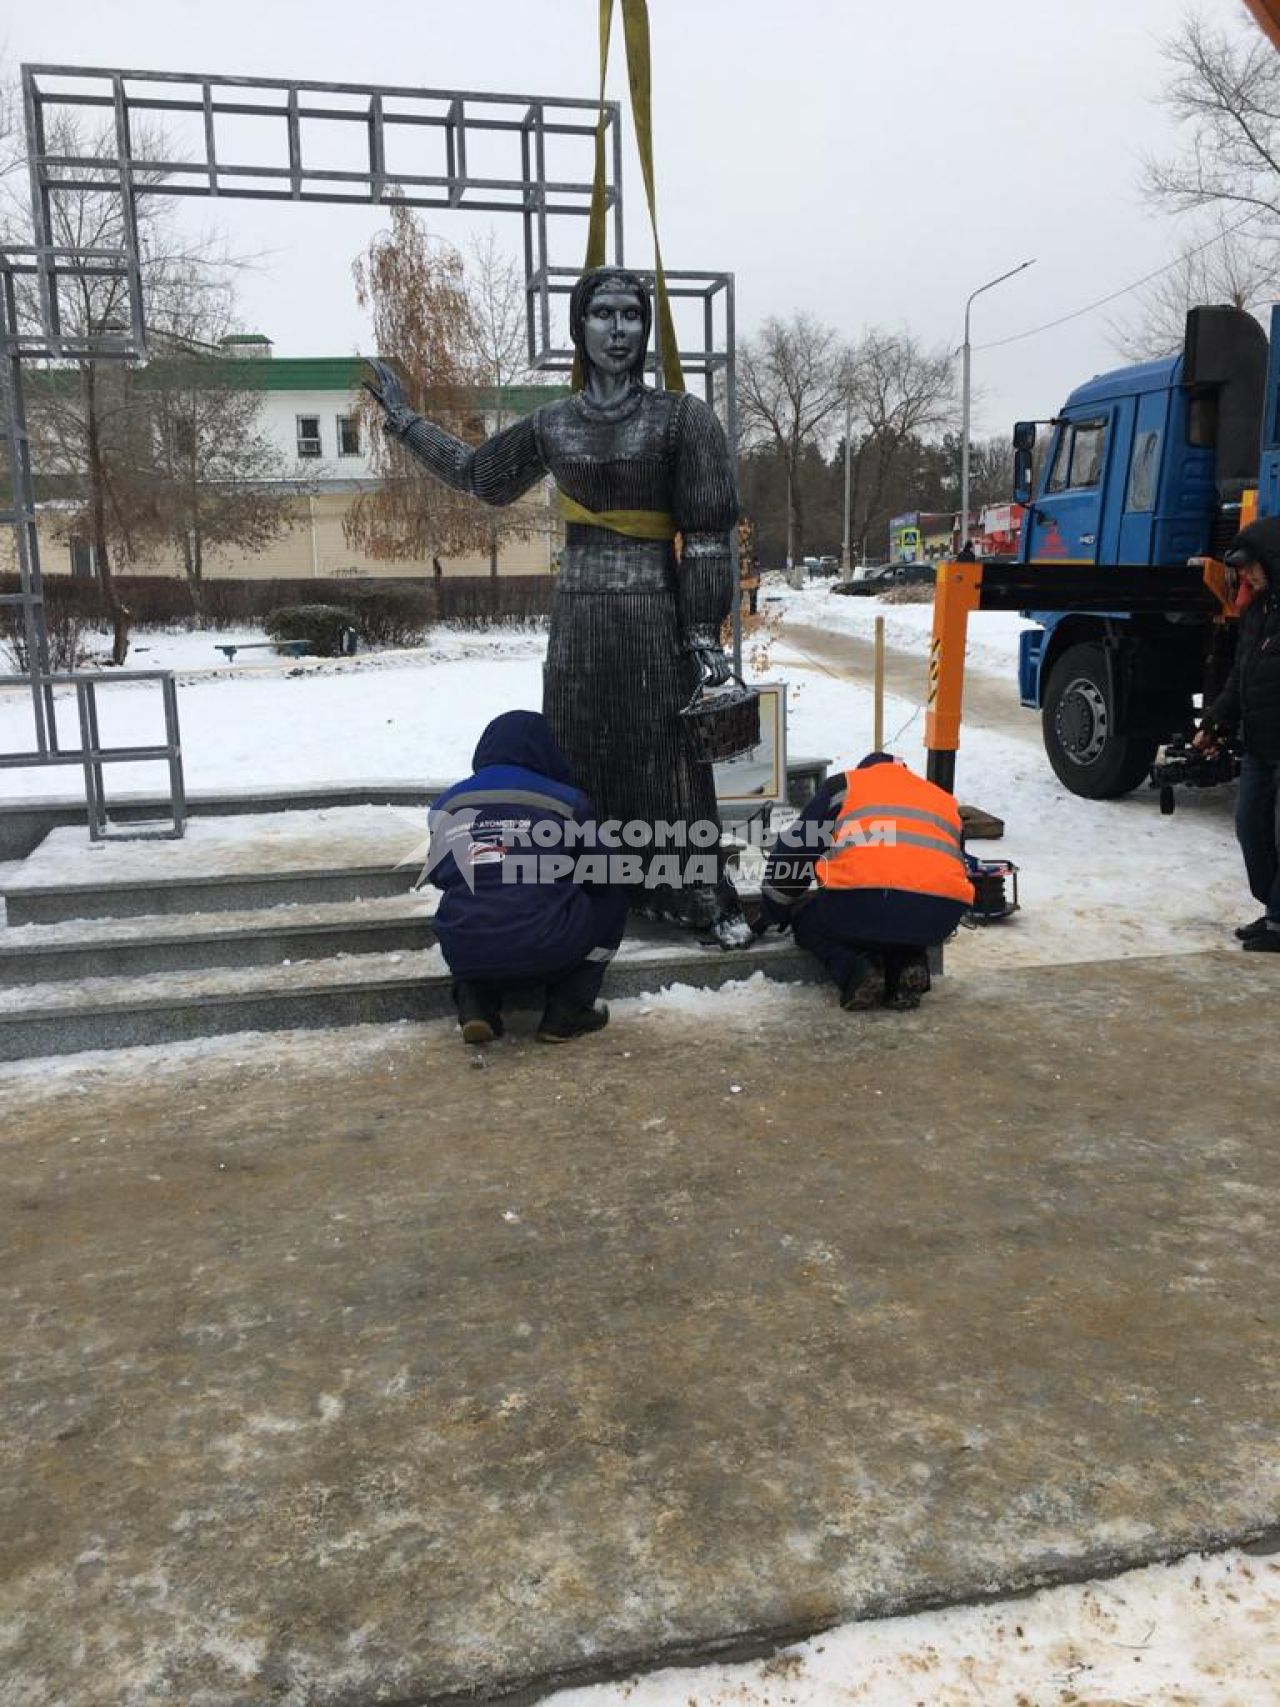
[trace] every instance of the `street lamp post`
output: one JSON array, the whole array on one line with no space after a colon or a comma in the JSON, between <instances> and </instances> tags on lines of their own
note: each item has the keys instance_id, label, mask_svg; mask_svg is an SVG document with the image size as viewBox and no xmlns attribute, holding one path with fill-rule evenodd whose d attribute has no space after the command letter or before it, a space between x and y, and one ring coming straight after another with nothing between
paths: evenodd
<instances>
[{"instance_id":1,"label":"street lamp post","mask_svg":"<svg viewBox=\"0 0 1280 1707\"><path fill-rule=\"evenodd\" d=\"M964 322L964 337L962 349L962 434L961 457L961 550L970 538L969 496L970 452L970 382L971 360L970 337L970 313L972 304L976 297L1035 264L1033 259L1024 262L984 284L971 293L966 302Z\"/></svg>"},{"instance_id":2,"label":"street lamp post","mask_svg":"<svg viewBox=\"0 0 1280 1707\"><path fill-rule=\"evenodd\" d=\"M852 398L847 395L845 404L844 437L843 531L842 542L842 568L846 574L850 571L851 525L851 454Z\"/></svg>"}]
</instances>

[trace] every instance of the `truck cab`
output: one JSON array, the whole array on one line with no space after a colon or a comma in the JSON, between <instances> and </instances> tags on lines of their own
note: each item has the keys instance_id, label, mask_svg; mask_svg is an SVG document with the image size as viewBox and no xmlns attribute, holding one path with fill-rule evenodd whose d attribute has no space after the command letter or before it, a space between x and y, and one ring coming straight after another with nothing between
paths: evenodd
<instances>
[{"instance_id":1,"label":"truck cab","mask_svg":"<svg viewBox=\"0 0 1280 1707\"><path fill-rule=\"evenodd\" d=\"M1275 405L1264 411L1264 397L1277 398L1278 309L1273 311L1271 345L1253 316L1231 307L1204 307L1189 313L1183 349L1178 354L1100 375L1075 389L1053 421L1033 480L1029 450L1037 423L1020 423L1015 430L1019 501L1027 504L1016 558L1028 566L1100 565L1183 566L1190 558L1221 555L1241 524L1261 467L1280 483L1280 448ZM1147 774L1158 745L1193 726L1195 697L1214 693L1228 664L1233 636L1224 622L1159 612L1138 615L1095 609L1026 612L1040 625L1022 636L1018 683L1023 704L1040 709L1046 751L1057 775L1071 791L1093 799L1129 793Z\"/></svg>"}]
</instances>

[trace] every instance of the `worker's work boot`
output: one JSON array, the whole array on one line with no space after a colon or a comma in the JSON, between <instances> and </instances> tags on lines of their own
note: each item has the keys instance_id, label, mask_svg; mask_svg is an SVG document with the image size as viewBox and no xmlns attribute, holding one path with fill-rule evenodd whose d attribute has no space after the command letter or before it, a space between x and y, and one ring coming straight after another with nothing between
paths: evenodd
<instances>
[{"instance_id":1,"label":"worker's work boot","mask_svg":"<svg viewBox=\"0 0 1280 1707\"><path fill-rule=\"evenodd\" d=\"M852 968L841 989L840 1006L844 1011L865 1011L879 1005L885 998L885 971L883 962L879 957L860 954L855 957Z\"/></svg>"},{"instance_id":2,"label":"worker's work boot","mask_svg":"<svg viewBox=\"0 0 1280 1707\"><path fill-rule=\"evenodd\" d=\"M454 985L453 993L463 1040L466 1044L477 1045L487 1044L503 1035L503 1024L500 1012L500 994L491 988L481 985L459 982Z\"/></svg>"},{"instance_id":3,"label":"worker's work boot","mask_svg":"<svg viewBox=\"0 0 1280 1707\"><path fill-rule=\"evenodd\" d=\"M537 1031L537 1040L546 1043L565 1043L602 1029L608 1024L609 1010L603 1002L588 1006L561 1001L553 997L548 1002Z\"/></svg>"},{"instance_id":4,"label":"worker's work boot","mask_svg":"<svg viewBox=\"0 0 1280 1707\"><path fill-rule=\"evenodd\" d=\"M1247 943L1262 936L1268 930L1268 920L1266 914L1244 925L1235 928L1234 933L1235 937L1243 943Z\"/></svg>"},{"instance_id":5,"label":"worker's work boot","mask_svg":"<svg viewBox=\"0 0 1280 1707\"><path fill-rule=\"evenodd\" d=\"M1243 949L1248 952L1280 953L1280 922L1268 921L1265 930L1243 942Z\"/></svg>"},{"instance_id":6,"label":"worker's work boot","mask_svg":"<svg viewBox=\"0 0 1280 1707\"><path fill-rule=\"evenodd\" d=\"M888 982L885 995L885 1005L897 1011L911 1011L919 1006L922 997L931 987L931 976L926 953L922 951L899 966L895 977Z\"/></svg>"}]
</instances>

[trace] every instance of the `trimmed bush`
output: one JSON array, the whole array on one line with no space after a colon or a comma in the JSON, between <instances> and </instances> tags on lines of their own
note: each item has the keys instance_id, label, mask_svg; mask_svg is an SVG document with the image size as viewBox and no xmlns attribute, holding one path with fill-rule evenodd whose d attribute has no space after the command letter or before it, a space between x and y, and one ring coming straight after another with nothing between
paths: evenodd
<instances>
[{"instance_id":1,"label":"trimmed bush","mask_svg":"<svg viewBox=\"0 0 1280 1707\"><path fill-rule=\"evenodd\" d=\"M412 585L358 583L342 589L341 602L352 612L352 623L368 645L404 648L420 644L435 619L435 602L430 589Z\"/></svg>"},{"instance_id":2,"label":"trimmed bush","mask_svg":"<svg viewBox=\"0 0 1280 1707\"><path fill-rule=\"evenodd\" d=\"M343 650L343 637L347 630L355 626L352 612L347 608L322 604L300 604L283 606L268 612L263 619L263 628L272 640L305 642L311 655L327 657L340 656Z\"/></svg>"},{"instance_id":3,"label":"trimmed bush","mask_svg":"<svg viewBox=\"0 0 1280 1707\"><path fill-rule=\"evenodd\" d=\"M152 627L205 627L230 630L262 626L267 613L319 603L348 611L348 619L373 645L415 645L432 624L474 630L520 627L546 621L556 584L550 575L447 577L363 577L358 580L212 578L201 585L202 619L195 611L184 577L117 574L115 582L136 631ZM96 579L48 572L43 577L47 608L78 617L87 630L103 622L102 597ZM0 573L0 592L18 591L18 576Z\"/></svg>"}]
</instances>

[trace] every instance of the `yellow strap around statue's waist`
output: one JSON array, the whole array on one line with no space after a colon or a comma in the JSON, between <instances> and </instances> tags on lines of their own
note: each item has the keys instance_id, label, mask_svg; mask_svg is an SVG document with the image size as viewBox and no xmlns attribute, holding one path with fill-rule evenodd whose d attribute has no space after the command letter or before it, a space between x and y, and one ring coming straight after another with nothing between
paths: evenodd
<instances>
[{"instance_id":1,"label":"yellow strap around statue's waist","mask_svg":"<svg viewBox=\"0 0 1280 1707\"><path fill-rule=\"evenodd\" d=\"M559 490L558 505L561 516L568 522L597 527L633 538L668 541L674 538L678 530L674 518L667 512L644 510L613 510L595 513Z\"/></svg>"}]
</instances>

